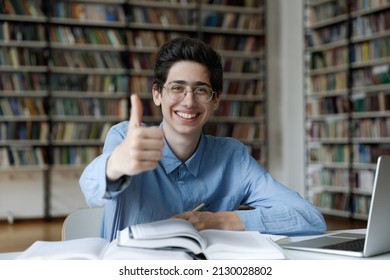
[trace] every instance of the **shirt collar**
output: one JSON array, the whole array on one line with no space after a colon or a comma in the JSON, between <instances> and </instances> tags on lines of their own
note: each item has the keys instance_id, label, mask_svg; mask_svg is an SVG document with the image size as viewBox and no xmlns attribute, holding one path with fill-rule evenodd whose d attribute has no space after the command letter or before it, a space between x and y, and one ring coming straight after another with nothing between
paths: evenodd
<instances>
[{"instance_id":1,"label":"shirt collar","mask_svg":"<svg viewBox=\"0 0 390 280\"><path fill-rule=\"evenodd\" d=\"M161 162L167 174L171 173L183 163L175 156L175 155L164 138L164 146L162 152L162 158ZM205 142L204 136L202 132L198 146L195 151L193 155L184 163L191 174L196 177L199 171L201 159L202 158ZM161 129L163 124L160 124Z\"/></svg>"}]
</instances>

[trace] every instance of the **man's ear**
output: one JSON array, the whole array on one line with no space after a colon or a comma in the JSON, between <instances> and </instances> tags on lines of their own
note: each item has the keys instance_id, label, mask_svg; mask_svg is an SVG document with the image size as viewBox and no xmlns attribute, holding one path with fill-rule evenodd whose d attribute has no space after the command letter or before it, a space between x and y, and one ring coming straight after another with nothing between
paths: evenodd
<instances>
[{"instance_id":1,"label":"man's ear","mask_svg":"<svg viewBox=\"0 0 390 280\"><path fill-rule=\"evenodd\" d=\"M214 111L218 109L220 101L220 95L216 96L215 99L214 97L212 101L213 103L213 109Z\"/></svg>"},{"instance_id":2,"label":"man's ear","mask_svg":"<svg viewBox=\"0 0 390 280\"><path fill-rule=\"evenodd\" d=\"M155 84L154 86L153 84L152 91L153 99L154 103L156 106L160 106L161 104L161 99L162 97L161 92L158 91Z\"/></svg>"}]
</instances>

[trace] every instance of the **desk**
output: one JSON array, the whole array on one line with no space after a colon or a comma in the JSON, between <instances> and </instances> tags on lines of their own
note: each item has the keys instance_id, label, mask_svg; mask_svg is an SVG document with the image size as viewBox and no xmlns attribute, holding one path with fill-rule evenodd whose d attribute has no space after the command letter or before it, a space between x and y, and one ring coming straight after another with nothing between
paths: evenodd
<instances>
[{"instance_id":1,"label":"desk","mask_svg":"<svg viewBox=\"0 0 390 280\"><path fill-rule=\"evenodd\" d=\"M328 254L308 252L301 251L295 250L288 250L286 249L284 250L288 258L292 260L354 260L352 259L359 260L365 259L370 260L390 260L390 252L388 253L375 256L368 258L363 258L343 256ZM16 258L20 253L21 252L11 252L9 253L0 253L0 263L1 261L2 260L12 260Z\"/></svg>"}]
</instances>

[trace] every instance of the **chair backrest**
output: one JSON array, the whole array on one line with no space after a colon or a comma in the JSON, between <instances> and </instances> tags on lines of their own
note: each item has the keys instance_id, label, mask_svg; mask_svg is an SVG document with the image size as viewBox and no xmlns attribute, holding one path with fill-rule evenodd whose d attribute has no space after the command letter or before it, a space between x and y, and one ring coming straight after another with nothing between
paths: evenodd
<instances>
[{"instance_id":1,"label":"chair backrest","mask_svg":"<svg viewBox=\"0 0 390 280\"><path fill-rule=\"evenodd\" d=\"M103 208L99 207L100 208L91 208L79 209L73 212L66 217L63 224L62 229L62 240L66 240L83 238L88 237L99 237L99 229L103 212Z\"/></svg>"}]
</instances>

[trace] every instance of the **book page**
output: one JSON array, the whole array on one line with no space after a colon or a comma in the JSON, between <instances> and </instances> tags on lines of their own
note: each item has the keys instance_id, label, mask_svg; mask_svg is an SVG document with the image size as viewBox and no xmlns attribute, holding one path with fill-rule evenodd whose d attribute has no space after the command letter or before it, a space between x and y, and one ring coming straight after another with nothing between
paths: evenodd
<instances>
[{"instance_id":1,"label":"book page","mask_svg":"<svg viewBox=\"0 0 390 280\"><path fill-rule=\"evenodd\" d=\"M270 239L279 245L282 244L290 242L290 237L285 235L281 235L267 234L263 234L262 232L262 235Z\"/></svg>"},{"instance_id":2,"label":"book page","mask_svg":"<svg viewBox=\"0 0 390 280\"><path fill-rule=\"evenodd\" d=\"M193 260L192 256L185 251L181 250L168 250L148 249L142 248L128 247L118 246L117 240L113 240L109 246L104 256L104 259L109 260L160 260L166 259L167 260Z\"/></svg>"},{"instance_id":3,"label":"book page","mask_svg":"<svg viewBox=\"0 0 390 280\"><path fill-rule=\"evenodd\" d=\"M183 236L176 236L164 238L140 239L135 239L130 236L128 228L126 228L118 232L117 236L118 242L118 246L123 247L143 248L152 249L167 249L185 251L189 251L195 254L199 254L203 251L203 247L201 247L199 243L194 239Z\"/></svg>"},{"instance_id":4,"label":"book page","mask_svg":"<svg viewBox=\"0 0 390 280\"><path fill-rule=\"evenodd\" d=\"M40 259L55 260L78 259L101 259L109 245L108 241L101 238L84 238L82 239L78 239L62 241L37 241L23 252L17 259Z\"/></svg>"},{"instance_id":5,"label":"book page","mask_svg":"<svg viewBox=\"0 0 390 280\"><path fill-rule=\"evenodd\" d=\"M191 238L198 243L199 243L200 247L204 248L205 243L198 231L193 227L191 223L183 219L177 219L174 218L170 219L162 220L149 223L141 224L134 225L130 227L134 239L156 239L154 238L162 239L172 237L176 237L181 236Z\"/></svg>"},{"instance_id":6,"label":"book page","mask_svg":"<svg viewBox=\"0 0 390 280\"><path fill-rule=\"evenodd\" d=\"M203 252L207 259L284 259L286 258L281 248L267 237L263 236L259 233L255 231L237 231L215 230L205 230L201 232L207 243L207 249Z\"/></svg>"}]
</instances>

